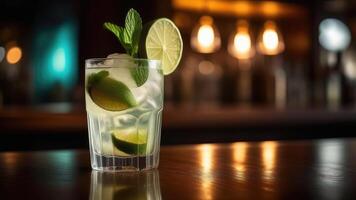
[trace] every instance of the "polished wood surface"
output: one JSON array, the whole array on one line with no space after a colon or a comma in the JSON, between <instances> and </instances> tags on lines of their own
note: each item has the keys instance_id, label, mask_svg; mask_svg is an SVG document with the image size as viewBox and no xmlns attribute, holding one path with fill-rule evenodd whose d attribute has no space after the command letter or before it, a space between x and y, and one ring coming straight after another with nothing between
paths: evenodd
<instances>
[{"instance_id":1,"label":"polished wood surface","mask_svg":"<svg viewBox=\"0 0 356 200\"><path fill-rule=\"evenodd\" d=\"M89 155L87 150L36 151L28 152L0 152L0 199L150 199L148 198L161 199L356 199L356 139L347 139L335 139L292 141L240 142L228 144L211 144L168 146L162 147L160 166L158 170L140 173L112 174L93 172L89 166Z\"/></svg>"}]
</instances>

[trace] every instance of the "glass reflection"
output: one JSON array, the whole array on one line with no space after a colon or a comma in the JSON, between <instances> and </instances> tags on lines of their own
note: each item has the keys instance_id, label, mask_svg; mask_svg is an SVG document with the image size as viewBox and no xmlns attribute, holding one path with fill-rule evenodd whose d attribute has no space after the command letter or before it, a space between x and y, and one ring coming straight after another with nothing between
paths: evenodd
<instances>
[{"instance_id":1,"label":"glass reflection","mask_svg":"<svg viewBox=\"0 0 356 200\"><path fill-rule=\"evenodd\" d=\"M343 144L340 142L322 142L318 144L318 157L320 162L323 163L327 163L338 164L342 162L343 162L343 153L342 153L344 148Z\"/></svg>"},{"instance_id":2,"label":"glass reflection","mask_svg":"<svg viewBox=\"0 0 356 200\"><path fill-rule=\"evenodd\" d=\"M240 143L236 143L232 144L233 152L233 167L235 171L235 175L238 180L244 181L246 177L246 168L244 164L245 163L247 148L247 144L243 142L238 142Z\"/></svg>"},{"instance_id":3,"label":"glass reflection","mask_svg":"<svg viewBox=\"0 0 356 200\"><path fill-rule=\"evenodd\" d=\"M203 198L204 199L213 199L212 194L212 178L213 180L212 173L212 169L214 162L214 146L209 144L204 144L199 147L200 152L201 163L202 171L202 175L201 194Z\"/></svg>"},{"instance_id":4,"label":"glass reflection","mask_svg":"<svg viewBox=\"0 0 356 200\"><path fill-rule=\"evenodd\" d=\"M77 162L76 164L75 154L72 152L64 150L65 151L59 151L53 154L48 154L48 158L54 166L61 166L60 168L56 168L56 169L58 173L62 173L68 171L69 171L76 166Z\"/></svg>"},{"instance_id":5,"label":"glass reflection","mask_svg":"<svg viewBox=\"0 0 356 200\"><path fill-rule=\"evenodd\" d=\"M203 172L208 173L210 173L213 161L213 146L209 144L204 144L200 146L201 158L201 165L203 169Z\"/></svg>"},{"instance_id":6,"label":"glass reflection","mask_svg":"<svg viewBox=\"0 0 356 200\"><path fill-rule=\"evenodd\" d=\"M320 197L324 199L342 199L342 193L345 179L341 178L345 176L343 166L345 166L345 147L343 142L339 141L327 141L327 140L317 144L317 151L318 165L315 178L315 184Z\"/></svg>"},{"instance_id":7,"label":"glass reflection","mask_svg":"<svg viewBox=\"0 0 356 200\"><path fill-rule=\"evenodd\" d=\"M263 175L264 179L269 180L274 178L275 169L276 151L277 143L272 141L262 142L262 153L263 171Z\"/></svg>"},{"instance_id":8,"label":"glass reflection","mask_svg":"<svg viewBox=\"0 0 356 200\"><path fill-rule=\"evenodd\" d=\"M324 198L337 199L342 199L343 177L345 176L343 172L344 172L343 168L339 166L344 166L345 159L344 155L345 149L345 144L339 141L324 141L317 144L317 154L319 163L317 169L317 175L315 180L317 185L318 189L317 191L321 191L320 196Z\"/></svg>"},{"instance_id":9,"label":"glass reflection","mask_svg":"<svg viewBox=\"0 0 356 200\"><path fill-rule=\"evenodd\" d=\"M140 173L124 173L102 172L93 170L91 176L91 181L90 200L112 200L127 199L158 200L162 199L161 194L160 187L159 174L158 170L147 171Z\"/></svg>"}]
</instances>

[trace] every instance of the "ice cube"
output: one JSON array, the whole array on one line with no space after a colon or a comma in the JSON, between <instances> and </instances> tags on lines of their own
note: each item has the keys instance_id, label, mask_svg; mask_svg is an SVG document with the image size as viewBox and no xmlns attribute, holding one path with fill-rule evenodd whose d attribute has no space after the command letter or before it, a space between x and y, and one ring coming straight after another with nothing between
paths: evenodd
<instances>
[{"instance_id":1,"label":"ice cube","mask_svg":"<svg viewBox=\"0 0 356 200\"><path fill-rule=\"evenodd\" d=\"M111 54L107 57L110 59L105 60L104 64L109 72L109 76L115 79L116 80L120 81L130 88L134 88L137 87L136 83L132 77L130 69L131 69L138 66L137 65L134 61L132 57L126 54L122 54L114 53L115 54Z\"/></svg>"},{"instance_id":2,"label":"ice cube","mask_svg":"<svg viewBox=\"0 0 356 200\"><path fill-rule=\"evenodd\" d=\"M114 66L126 67L131 66L131 65L134 61L132 57L130 55L126 54L113 53L113 54L108 55L107 58L104 63L105 65L113 67Z\"/></svg>"},{"instance_id":3,"label":"ice cube","mask_svg":"<svg viewBox=\"0 0 356 200\"><path fill-rule=\"evenodd\" d=\"M142 86L138 87L133 90L133 93L138 103L140 104L144 103L147 99L152 98L156 98L160 96L162 96L162 84L163 86L162 79L162 75L159 75L156 69L150 69L149 71L149 75L148 79Z\"/></svg>"},{"instance_id":4,"label":"ice cube","mask_svg":"<svg viewBox=\"0 0 356 200\"><path fill-rule=\"evenodd\" d=\"M152 68L150 69L149 78L147 79L154 81L158 83L161 83L163 79L163 75L162 74L159 70L160 69Z\"/></svg>"},{"instance_id":5,"label":"ice cube","mask_svg":"<svg viewBox=\"0 0 356 200\"><path fill-rule=\"evenodd\" d=\"M126 127L131 127L135 125L136 124L137 118L134 116L130 114L122 114L115 116L113 120L114 122L115 128L119 128L122 129Z\"/></svg>"},{"instance_id":6,"label":"ice cube","mask_svg":"<svg viewBox=\"0 0 356 200\"><path fill-rule=\"evenodd\" d=\"M158 108L158 102L157 102L153 99L152 98L148 98L141 104L139 109L143 111L146 111L156 109Z\"/></svg>"}]
</instances>

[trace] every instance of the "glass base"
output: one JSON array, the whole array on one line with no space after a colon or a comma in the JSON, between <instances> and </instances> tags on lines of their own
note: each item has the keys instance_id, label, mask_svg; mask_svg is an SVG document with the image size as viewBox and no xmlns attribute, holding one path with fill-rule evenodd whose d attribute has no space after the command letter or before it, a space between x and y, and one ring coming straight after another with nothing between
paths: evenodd
<instances>
[{"instance_id":1,"label":"glass base","mask_svg":"<svg viewBox=\"0 0 356 200\"><path fill-rule=\"evenodd\" d=\"M151 155L143 156L122 157L118 156L111 156L96 154L92 155L91 164L91 165L94 170L103 171L118 172L123 171L121 172L140 171L154 169L158 167L159 161L159 152Z\"/></svg>"},{"instance_id":2,"label":"glass base","mask_svg":"<svg viewBox=\"0 0 356 200\"><path fill-rule=\"evenodd\" d=\"M91 186L89 200L120 200L124 199L137 200L161 200L162 198L160 187L159 172L158 170L152 170L136 173L125 173L105 172L93 170L91 176Z\"/></svg>"}]
</instances>

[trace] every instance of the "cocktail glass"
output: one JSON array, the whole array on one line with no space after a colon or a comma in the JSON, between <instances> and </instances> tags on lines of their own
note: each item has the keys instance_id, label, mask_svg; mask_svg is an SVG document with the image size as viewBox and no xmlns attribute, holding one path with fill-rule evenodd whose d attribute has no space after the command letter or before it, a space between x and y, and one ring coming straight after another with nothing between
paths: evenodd
<instances>
[{"instance_id":1,"label":"cocktail glass","mask_svg":"<svg viewBox=\"0 0 356 200\"><path fill-rule=\"evenodd\" d=\"M117 55L112 57L104 58L87 59L85 69L85 93L91 163L92 169L103 171L139 171L157 168L159 163L161 120L163 105L163 76L160 61L156 60L136 59L126 56Z\"/></svg>"}]
</instances>

